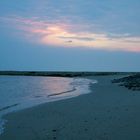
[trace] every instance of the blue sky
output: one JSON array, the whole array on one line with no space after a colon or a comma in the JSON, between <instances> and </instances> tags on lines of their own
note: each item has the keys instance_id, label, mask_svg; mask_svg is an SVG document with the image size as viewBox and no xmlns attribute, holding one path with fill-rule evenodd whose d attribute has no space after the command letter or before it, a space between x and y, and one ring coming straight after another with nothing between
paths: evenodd
<instances>
[{"instance_id":1,"label":"blue sky","mask_svg":"<svg viewBox=\"0 0 140 140\"><path fill-rule=\"evenodd\" d=\"M98 0L42 0L11 0L13 1L4 0L0 2L0 70L34 70L57 71L140 71L140 67L139 63L140 59L140 8L140 0L104 0L106 1Z\"/></svg>"}]
</instances>

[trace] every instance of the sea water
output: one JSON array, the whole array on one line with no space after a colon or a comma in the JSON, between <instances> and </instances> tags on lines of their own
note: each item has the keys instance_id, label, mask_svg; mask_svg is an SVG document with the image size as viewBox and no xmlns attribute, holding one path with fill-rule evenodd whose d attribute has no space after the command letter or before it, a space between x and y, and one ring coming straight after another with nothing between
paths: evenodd
<instances>
[{"instance_id":1,"label":"sea water","mask_svg":"<svg viewBox=\"0 0 140 140\"><path fill-rule=\"evenodd\" d=\"M52 77L43 77L23 76L0 76L0 134L3 133L4 127L6 120L2 119L3 116L9 113L34 106L42 103L55 101L74 97L78 96L82 94L86 94L90 92L89 88L90 84L98 83L96 82L98 81L82 78L72 78Z\"/></svg>"}]
</instances>

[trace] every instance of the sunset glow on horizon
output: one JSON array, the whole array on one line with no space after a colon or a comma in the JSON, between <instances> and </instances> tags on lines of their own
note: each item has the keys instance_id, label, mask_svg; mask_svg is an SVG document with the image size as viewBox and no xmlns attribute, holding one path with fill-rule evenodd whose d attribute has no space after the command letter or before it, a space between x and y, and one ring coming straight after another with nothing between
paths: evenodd
<instances>
[{"instance_id":1,"label":"sunset glow on horizon","mask_svg":"<svg viewBox=\"0 0 140 140\"><path fill-rule=\"evenodd\" d=\"M128 34L120 35L122 36L118 38L119 34L115 34L113 38L106 33L96 33L88 31L81 31L83 30L74 31L74 29L77 30L78 28L78 24L77 26L73 24L73 25L63 23L52 24L48 22L42 21L32 20L36 18L28 19L22 18L16 17L18 18L9 18L3 19L8 21L8 22L12 21L15 27L22 32L23 30L23 37L26 36L29 42L30 41L35 42L40 44L47 45L54 47L66 47L70 48L81 47L93 49L100 49L112 51L116 51L114 50L121 51L140 52L140 37L135 37L127 35ZM71 28L73 28L72 32ZM79 26L83 26L81 25L79 25Z\"/></svg>"},{"instance_id":2,"label":"sunset glow on horizon","mask_svg":"<svg viewBox=\"0 0 140 140\"><path fill-rule=\"evenodd\" d=\"M108 71L139 71L140 67L139 63L140 59L140 2L139 0L109 0L105 1L97 0L58 0L60 1L52 0L41 0L37 1L31 0L26 0L18 2L15 0L10 1L6 0L0 2L0 58L0 69L28 70L32 70L69 71Z\"/></svg>"}]
</instances>

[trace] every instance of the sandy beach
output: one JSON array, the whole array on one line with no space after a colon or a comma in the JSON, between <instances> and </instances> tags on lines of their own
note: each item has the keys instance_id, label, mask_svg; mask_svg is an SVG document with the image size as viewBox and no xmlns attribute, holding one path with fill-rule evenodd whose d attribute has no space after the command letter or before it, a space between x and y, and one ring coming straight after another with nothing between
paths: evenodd
<instances>
[{"instance_id":1,"label":"sandy beach","mask_svg":"<svg viewBox=\"0 0 140 140\"><path fill-rule=\"evenodd\" d=\"M4 118L8 120L5 126L5 132L0 136L0 140L56 140L117 140L140 140L140 91L131 91L124 87L121 87L116 84L110 83L114 78L118 78L123 76L115 75L111 76L90 76L87 78L98 80L98 83L91 85L91 93L68 99L47 103L34 107L6 115Z\"/></svg>"}]
</instances>

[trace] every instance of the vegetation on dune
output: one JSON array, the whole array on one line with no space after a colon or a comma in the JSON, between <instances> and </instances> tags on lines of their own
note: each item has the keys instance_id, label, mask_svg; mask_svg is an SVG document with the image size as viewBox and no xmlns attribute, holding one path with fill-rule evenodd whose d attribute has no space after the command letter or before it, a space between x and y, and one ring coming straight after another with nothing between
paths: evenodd
<instances>
[{"instance_id":1,"label":"vegetation on dune","mask_svg":"<svg viewBox=\"0 0 140 140\"><path fill-rule=\"evenodd\" d=\"M119 83L119 86L122 86L134 91L137 90L135 91L140 91L140 73L139 73L125 77L117 79L112 80L112 83Z\"/></svg>"}]
</instances>

